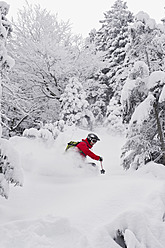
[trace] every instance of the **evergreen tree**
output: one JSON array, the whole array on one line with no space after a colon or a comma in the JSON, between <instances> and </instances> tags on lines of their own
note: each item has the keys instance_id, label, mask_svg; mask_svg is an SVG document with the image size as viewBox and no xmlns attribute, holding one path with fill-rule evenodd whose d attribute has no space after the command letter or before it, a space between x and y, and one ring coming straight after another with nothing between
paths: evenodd
<instances>
[{"instance_id":1,"label":"evergreen tree","mask_svg":"<svg viewBox=\"0 0 165 248\"><path fill-rule=\"evenodd\" d=\"M122 119L122 107L120 103L119 103L115 97L112 97L111 101L110 101L108 106L107 107L107 111L104 123L104 125L108 131L115 135L116 134L120 134L124 135L125 131L125 128Z\"/></svg>"},{"instance_id":2,"label":"evergreen tree","mask_svg":"<svg viewBox=\"0 0 165 248\"><path fill-rule=\"evenodd\" d=\"M104 14L105 18L105 19L99 22L102 23L102 27L100 28L96 34L95 39L95 43L98 50L101 50L106 51L106 59L108 59L109 63L109 68L110 68L116 65L121 64L123 63L125 56L125 47L129 40L128 33L128 24L132 22L133 20L133 16L131 12L127 10L127 6L126 3L121 0L117 0L111 8L112 9L108 11Z\"/></svg>"},{"instance_id":3,"label":"evergreen tree","mask_svg":"<svg viewBox=\"0 0 165 248\"><path fill-rule=\"evenodd\" d=\"M108 90L108 88L106 84L103 80L100 83L100 76L98 72L97 78L95 74L95 78L86 80L86 81L84 84L84 88L86 92L87 95L87 99L90 105L90 107L95 118L95 122L96 126L102 124L106 113L107 105L106 107L106 102L108 102L107 97L109 97L110 93L111 92L107 92Z\"/></svg>"},{"instance_id":4,"label":"evergreen tree","mask_svg":"<svg viewBox=\"0 0 165 248\"><path fill-rule=\"evenodd\" d=\"M2 128L0 123L0 195L6 197L4 198L8 198L9 190L9 183L13 183L16 185L22 185L22 171L20 168L18 155L14 149L10 144L9 141L2 138ZM0 55L1 53L0 62L0 101L2 98L2 89L5 84L7 80L7 75L10 70L13 66L14 65L14 61L7 53L6 44L8 36L9 37L12 30L10 23L7 19L6 16L8 13L9 9L9 5L5 2L0 2L0 38L1 36L0 43ZM1 110L0 108L0 112L1 114Z\"/></svg>"},{"instance_id":5,"label":"evergreen tree","mask_svg":"<svg viewBox=\"0 0 165 248\"><path fill-rule=\"evenodd\" d=\"M144 82L147 90L145 99L141 102L136 107L131 117L127 134L127 139L125 144L122 149L123 151L122 156L122 164L125 169L132 167L136 169L147 162L153 160L157 162L161 163L165 165L165 142L164 138L165 124L165 117L164 113L165 109L164 105L165 99L165 73L161 71L155 71L157 72L152 72ZM127 92L124 94L128 96L128 103L130 99L128 91L133 89L127 85ZM134 87L134 96L138 88Z\"/></svg>"},{"instance_id":6,"label":"evergreen tree","mask_svg":"<svg viewBox=\"0 0 165 248\"><path fill-rule=\"evenodd\" d=\"M125 47L129 41L128 25L133 21L133 16L132 14L127 8L126 2L124 2L121 0L117 0L111 8L112 9L108 11L104 14L105 18L104 20L100 21L102 23L102 27L98 30L95 36L94 40L96 47L97 50L106 51L105 59L109 62L107 65L109 69L109 77L112 78L123 63L126 55ZM112 84L112 81L108 82Z\"/></svg>"},{"instance_id":7,"label":"evergreen tree","mask_svg":"<svg viewBox=\"0 0 165 248\"><path fill-rule=\"evenodd\" d=\"M157 25L154 19L150 18L148 14L142 11L140 11L135 17L134 24L130 26L129 31L130 29L130 44L128 44L127 49L127 56L126 60L130 63L134 63L134 61L138 61L139 60L144 61L147 65L151 74L152 71L159 70L163 70L165 66L163 57L164 59L165 50L164 46L165 42L165 29L162 24Z\"/></svg>"},{"instance_id":8,"label":"evergreen tree","mask_svg":"<svg viewBox=\"0 0 165 248\"><path fill-rule=\"evenodd\" d=\"M66 124L70 126L74 124L77 125L81 127L88 127L92 125L94 120L94 118L92 112L90 111L90 107L86 99L86 94L84 90L80 81L77 77L72 77L71 79L70 77L68 84L67 84L63 94L61 96L60 100L61 104L61 108L60 119L64 120Z\"/></svg>"},{"instance_id":9,"label":"evergreen tree","mask_svg":"<svg viewBox=\"0 0 165 248\"><path fill-rule=\"evenodd\" d=\"M130 123L129 122L136 107L144 100L147 95L148 92L146 86L146 81L148 80L149 72L147 65L142 61L137 61L130 72L121 92L121 100L123 111L122 109L123 115L123 122L128 123Z\"/></svg>"},{"instance_id":10,"label":"evergreen tree","mask_svg":"<svg viewBox=\"0 0 165 248\"><path fill-rule=\"evenodd\" d=\"M128 63L125 64L126 51L126 47L129 42L129 24L133 22L133 15L128 9L126 3L121 0L117 0L111 8L112 9L108 11L103 15L105 16L104 20L100 21L102 23L102 27L98 31L92 30L90 34L90 39L95 45L97 51L105 51L105 56L104 58L105 62L105 66L102 70L102 74L103 76L99 79L101 84L103 78L106 79L106 84L108 89L106 89L105 94L108 95L109 93L109 97L106 97L106 106L111 105L110 101L113 95L119 104L118 111L120 108L120 93L128 73ZM109 115L109 113L105 111L104 117Z\"/></svg>"}]
</instances>

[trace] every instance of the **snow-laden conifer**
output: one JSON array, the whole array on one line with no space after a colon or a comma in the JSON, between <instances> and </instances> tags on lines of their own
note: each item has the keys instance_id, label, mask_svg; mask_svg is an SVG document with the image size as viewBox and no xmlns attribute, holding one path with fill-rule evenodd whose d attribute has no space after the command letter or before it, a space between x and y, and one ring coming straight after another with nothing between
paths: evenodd
<instances>
[{"instance_id":1,"label":"snow-laden conifer","mask_svg":"<svg viewBox=\"0 0 165 248\"><path fill-rule=\"evenodd\" d=\"M150 16L146 13L142 11L140 11L135 17L134 19L134 23L129 25L130 39L130 45L128 42L127 49L127 54L126 58L129 63L140 60L144 61L147 65L149 69L150 73L156 70L160 70L164 69L165 65L164 64L164 59L163 59L165 52L164 43L165 45L165 30L161 24L158 25L154 19L150 18Z\"/></svg>"},{"instance_id":2,"label":"snow-laden conifer","mask_svg":"<svg viewBox=\"0 0 165 248\"><path fill-rule=\"evenodd\" d=\"M152 160L153 161L161 163L165 165L165 139L164 135L165 129L165 114L164 116L165 109L164 105L165 101L165 92L164 88L165 84L165 73L161 71L154 71L148 77L146 73L145 77L141 78L143 83L143 91L145 88L145 92L143 92L141 87L141 92L139 91L140 87L136 87L136 80L132 80L132 84L127 81L126 85L123 90L123 103L127 110L129 109L128 114L131 109L127 107L132 105L133 109L133 113L130 114L130 121L129 123L126 142L122 149L122 164L125 169L127 169L131 167L136 169L141 166ZM138 97L139 93L143 94L143 100Z\"/></svg>"},{"instance_id":3,"label":"snow-laden conifer","mask_svg":"<svg viewBox=\"0 0 165 248\"><path fill-rule=\"evenodd\" d=\"M119 0L114 3L110 10L104 13L104 19L99 22L102 23L101 28L96 32L93 30L90 34L91 41L96 45L96 51L104 51L105 55L104 59L106 63L104 69L102 69L102 74L99 78L100 84L105 83L108 89L105 89L105 95L107 95L105 102L107 107L110 103L109 102L113 95L118 103L120 100L120 93L125 80L127 76L128 65L124 63L126 54L126 48L129 41L129 24L133 22L133 15L128 9L126 2ZM105 109L104 117L109 114Z\"/></svg>"},{"instance_id":4,"label":"snow-laden conifer","mask_svg":"<svg viewBox=\"0 0 165 248\"><path fill-rule=\"evenodd\" d=\"M147 65L142 61L136 61L131 71L130 72L121 92L121 100L120 98L123 108L123 121L127 123L129 122L133 112L134 112L136 106L144 100L148 92L148 91L146 86L149 74L149 71Z\"/></svg>"},{"instance_id":5,"label":"snow-laden conifer","mask_svg":"<svg viewBox=\"0 0 165 248\"><path fill-rule=\"evenodd\" d=\"M104 14L104 20L99 21L102 23L102 27L98 30L95 36L94 41L98 50L105 51L106 51L106 57L109 61L109 68L113 67L117 64L121 64L123 62L125 55L125 46L129 40L128 35L128 24L132 22L133 20L133 16L132 14L127 8L126 2L124 2L121 0L117 0L111 8L110 10L105 13Z\"/></svg>"},{"instance_id":6,"label":"snow-laden conifer","mask_svg":"<svg viewBox=\"0 0 165 248\"><path fill-rule=\"evenodd\" d=\"M125 129L125 127L122 120L122 107L120 103L119 103L115 97L112 97L112 98L108 106L107 105L107 110L106 117L104 122L104 126L106 127L108 131L112 133L113 135L120 134L124 135Z\"/></svg>"},{"instance_id":7,"label":"snow-laden conifer","mask_svg":"<svg viewBox=\"0 0 165 248\"><path fill-rule=\"evenodd\" d=\"M0 195L6 197L4 198L8 198L9 192L9 183L13 183L16 185L22 185L23 181L23 177L22 172L20 165L19 157L16 151L12 146L9 141L2 138L2 127L0 124ZM0 38L1 36L0 43L0 99L2 99L2 84L5 84L5 81L7 73L10 70L14 64L14 60L7 54L6 44L7 38L9 35L12 29L10 24L7 19L6 16L9 10L9 5L5 2L1 1L0 4Z\"/></svg>"},{"instance_id":8,"label":"snow-laden conifer","mask_svg":"<svg viewBox=\"0 0 165 248\"><path fill-rule=\"evenodd\" d=\"M78 78L74 77L73 77L71 78L70 78L68 83L65 89L63 94L62 94L60 99L61 103L61 109L60 118L65 121L66 124L70 126L74 124L83 127L87 127L93 124L94 118L92 113L90 110L90 106L87 100L86 99L86 94L83 88L82 84Z\"/></svg>"},{"instance_id":9,"label":"snow-laden conifer","mask_svg":"<svg viewBox=\"0 0 165 248\"><path fill-rule=\"evenodd\" d=\"M107 107L106 105L108 93L108 88L104 81L100 82L100 79L99 74L96 78L92 78L85 81L84 86L86 93L88 102L89 102L91 110L94 116L96 125L102 125L106 112Z\"/></svg>"}]
</instances>

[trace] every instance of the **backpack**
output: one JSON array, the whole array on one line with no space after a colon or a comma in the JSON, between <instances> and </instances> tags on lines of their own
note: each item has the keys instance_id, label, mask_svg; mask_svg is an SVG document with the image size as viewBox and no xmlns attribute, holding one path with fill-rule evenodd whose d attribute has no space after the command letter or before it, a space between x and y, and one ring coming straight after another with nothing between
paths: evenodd
<instances>
[{"instance_id":1,"label":"backpack","mask_svg":"<svg viewBox=\"0 0 165 248\"><path fill-rule=\"evenodd\" d=\"M74 141L70 141L67 145L66 149L64 150L66 151L72 147L76 147L80 142Z\"/></svg>"}]
</instances>

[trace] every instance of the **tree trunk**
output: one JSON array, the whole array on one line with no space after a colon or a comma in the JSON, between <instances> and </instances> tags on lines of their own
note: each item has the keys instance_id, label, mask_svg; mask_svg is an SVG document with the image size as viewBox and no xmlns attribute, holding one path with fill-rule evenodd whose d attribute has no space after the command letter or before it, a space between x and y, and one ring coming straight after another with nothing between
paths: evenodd
<instances>
[{"instance_id":1,"label":"tree trunk","mask_svg":"<svg viewBox=\"0 0 165 248\"><path fill-rule=\"evenodd\" d=\"M151 73L151 69L149 57L148 52L146 47L145 50L145 51L147 63L149 70L150 74Z\"/></svg>"},{"instance_id":2,"label":"tree trunk","mask_svg":"<svg viewBox=\"0 0 165 248\"><path fill-rule=\"evenodd\" d=\"M154 107L153 105L155 114L157 125L158 135L160 139L160 143L162 154L163 161L163 165L165 165L165 147L164 136L164 132L163 132L159 116L158 104L157 100L154 104Z\"/></svg>"}]
</instances>

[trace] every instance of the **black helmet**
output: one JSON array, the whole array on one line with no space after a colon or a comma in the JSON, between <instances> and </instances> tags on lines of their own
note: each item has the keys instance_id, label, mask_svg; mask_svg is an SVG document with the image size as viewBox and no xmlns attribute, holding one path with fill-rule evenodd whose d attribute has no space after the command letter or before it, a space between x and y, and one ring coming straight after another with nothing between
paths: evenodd
<instances>
[{"instance_id":1,"label":"black helmet","mask_svg":"<svg viewBox=\"0 0 165 248\"><path fill-rule=\"evenodd\" d=\"M87 137L88 141L91 142L95 142L100 141L100 140L97 135L93 134L94 133L89 133Z\"/></svg>"}]
</instances>

